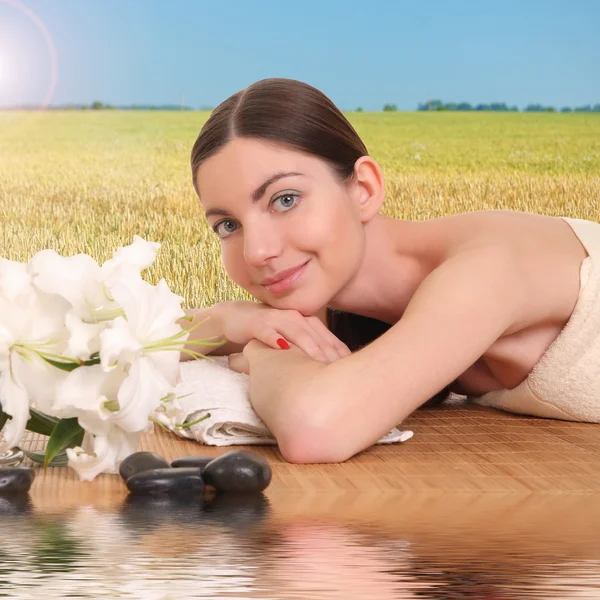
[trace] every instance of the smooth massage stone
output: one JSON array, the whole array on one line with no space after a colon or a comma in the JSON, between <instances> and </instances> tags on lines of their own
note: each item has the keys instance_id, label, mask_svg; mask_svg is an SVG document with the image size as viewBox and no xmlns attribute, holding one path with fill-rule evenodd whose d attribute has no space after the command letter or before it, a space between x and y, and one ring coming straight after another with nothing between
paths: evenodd
<instances>
[{"instance_id":1,"label":"smooth massage stone","mask_svg":"<svg viewBox=\"0 0 600 600\"><path fill-rule=\"evenodd\" d=\"M170 466L168 462L163 457L151 452L144 451L142 452L136 452L128 456L122 461L119 468L119 472L124 481L127 481L129 477L135 474L153 469L169 468Z\"/></svg>"},{"instance_id":2,"label":"smooth massage stone","mask_svg":"<svg viewBox=\"0 0 600 600\"><path fill-rule=\"evenodd\" d=\"M192 467L199 468L202 474L204 472L206 465L216 458L214 456L210 457L202 456L192 456L188 457L182 457L175 460L171 462L171 466L175 468L182 468Z\"/></svg>"},{"instance_id":3,"label":"smooth massage stone","mask_svg":"<svg viewBox=\"0 0 600 600\"><path fill-rule=\"evenodd\" d=\"M35 477L34 469L27 467L7 467L5 468L0 468L0 494L13 493L23 493L28 492Z\"/></svg>"},{"instance_id":4,"label":"smooth massage stone","mask_svg":"<svg viewBox=\"0 0 600 600\"><path fill-rule=\"evenodd\" d=\"M138 494L158 494L165 493L197 495L204 490L204 482L201 474L199 468L179 468L175 469L168 467L149 470L137 473L128 478L126 484L131 493Z\"/></svg>"},{"instance_id":5,"label":"smooth massage stone","mask_svg":"<svg viewBox=\"0 0 600 600\"><path fill-rule=\"evenodd\" d=\"M269 485L272 475L270 465L263 456L255 452L242 450L233 450L214 459L205 468L203 475L205 483L210 485L221 491L246 493L251 492L259 492L263 490Z\"/></svg>"}]
</instances>

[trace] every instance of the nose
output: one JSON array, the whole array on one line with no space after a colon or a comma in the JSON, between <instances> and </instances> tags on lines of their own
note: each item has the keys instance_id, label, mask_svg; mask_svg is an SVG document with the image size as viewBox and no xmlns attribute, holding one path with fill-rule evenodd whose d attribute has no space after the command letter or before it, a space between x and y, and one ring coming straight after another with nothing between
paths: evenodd
<instances>
[{"instance_id":1,"label":"nose","mask_svg":"<svg viewBox=\"0 0 600 600\"><path fill-rule=\"evenodd\" d=\"M244 238L244 259L249 266L260 267L264 266L265 262L274 257L280 255L282 244L281 236L273 225L268 223L262 224L254 223L251 225L246 226L243 232Z\"/></svg>"}]
</instances>

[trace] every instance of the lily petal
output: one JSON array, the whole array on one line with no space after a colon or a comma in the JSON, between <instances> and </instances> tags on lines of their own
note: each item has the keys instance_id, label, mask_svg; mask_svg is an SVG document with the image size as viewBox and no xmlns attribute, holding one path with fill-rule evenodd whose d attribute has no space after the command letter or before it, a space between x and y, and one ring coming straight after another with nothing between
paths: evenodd
<instances>
[{"instance_id":1,"label":"lily petal","mask_svg":"<svg viewBox=\"0 0 600 600\"><path fill-rule=\"evenodd\" d=\"M3 411L12 418L6 422L2 430L3 442L0 442L0 454L18 445L23 437L29 417L29 399L25 389L16 382L9 371L0 372L0 405Z\"/></svg>"},{"instance_id":2,"label":"lily petal","mask_svg":"<svg viewBox=\"0 0 600 600\"><path fill-rule=\"evenodd\" d=\"M37 253L30 259L28 269L32 276L35 285L41 290L49 294L55 294L66 299L79 315L85 318L91 318L90 309L104 304L108 301L105 295L101 269L97 262L87 254L80 254L64 258L53 250L47 249Z\"/></svg>"},{"instance_id":3,"label":"lily petal","mask_svg":"<svg viewBox=\"0 0 600 600\"><path fill-rule=\"evenodd\" d=\"M160 247L160 243L154 242L149 242L134 234L134 240L131 245L118 248L111 259L103 263L101 268L104 281L115 280L123 278L130 279L133 274L138 273L152 265Z\"/></svg>"},{"instance_id":4,"label":"lily petal","mask_svg":"<svg viewBox=\"0 0 600 600\"><path fill-rule=\"evenodd\" d=\"M82 481L92 481L99 473L117 473L121 461L137 450L141 433L131 433L125 432L118 427L112 427L107 436L94 436L87 432L84 436L83 447L67 448L68 465L76 471Z\"/></svg>"},{"instance_id":5,"label":"lily petal","mask_svg":"<svg viewBox=\"0 0 600 600\"><path fill-rule=\"evenodd\" d=\"M133 363L129 374L120 387L118 394L119 411L112 416L113 421L126 431L140 431L146 428L148 424L148 418L161 404L160 399L174 390L166 380L160 371L147 358L143 357Z\"/></svg>"},{"instance_id":6,"label":"lily petal","mask_svg":"<svg viewBox=\"0 0 600 600\"><path fill-rule=\"evenodd\" d=\"M128 322L121 317L117 317L112 321L110 325L99 334L100 344L100 356L102 368L106 370L112 365L116 363L130 363L136 360L142 349L142 344L132 336Z\"/></svg>"},{"instance_id":7,"label":"lily petal","mask_svg":"<svg viewBox=\"0 0 600 600\"><path fill-rule=\"evenodd\" d=\"M85 323L75 311L69 311L65 317L65 321L66 327L70 334L66 351L66 355L75 358L85 360L89 359L90 355L99 351L100 347L98 340L98 336L106 327L106 323Z\"/></svg>"}]
</instances>

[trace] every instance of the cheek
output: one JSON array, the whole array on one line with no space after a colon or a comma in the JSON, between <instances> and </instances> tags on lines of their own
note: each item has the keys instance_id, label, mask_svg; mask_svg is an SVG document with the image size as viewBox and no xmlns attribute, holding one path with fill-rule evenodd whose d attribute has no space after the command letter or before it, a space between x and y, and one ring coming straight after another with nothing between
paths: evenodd
<instances>
[{"instance_id":1,"label":"cheek","mask_svg":"<svg viewBox=\"0 0 600 600\"><path fill-rule=\"evenodd\" d=\"M221 256L224 268L228 275L234 282L245 288L248 277L243 258L243 251L238 247L234 240L221 244Z\"/></svg>"}]
</instances>

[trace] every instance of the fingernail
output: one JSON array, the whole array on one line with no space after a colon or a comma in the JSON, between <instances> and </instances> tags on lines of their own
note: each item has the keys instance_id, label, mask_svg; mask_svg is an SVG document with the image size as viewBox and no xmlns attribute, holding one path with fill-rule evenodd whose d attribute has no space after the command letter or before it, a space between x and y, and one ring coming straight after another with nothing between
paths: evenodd
<instances>
[{"instance_id":1,"label":"fingernail","mask_svg":"<svg viewBox=\"0 0 600 600\"><path fill-rule=\"evenodd\" d=\"M277 343L281 349L289 349L290 347L287 341L286 340L282 338L278 338L277 341Z\"/></svg>"}]
</instances>

